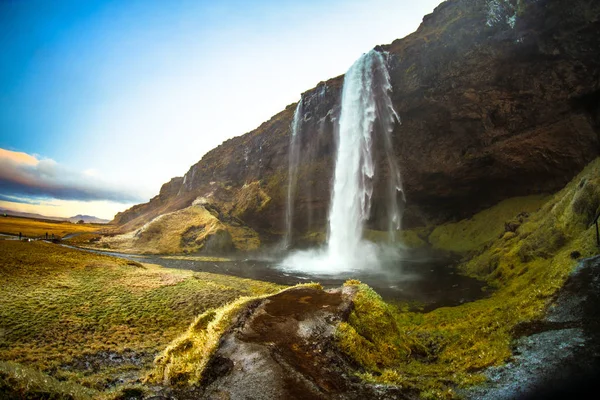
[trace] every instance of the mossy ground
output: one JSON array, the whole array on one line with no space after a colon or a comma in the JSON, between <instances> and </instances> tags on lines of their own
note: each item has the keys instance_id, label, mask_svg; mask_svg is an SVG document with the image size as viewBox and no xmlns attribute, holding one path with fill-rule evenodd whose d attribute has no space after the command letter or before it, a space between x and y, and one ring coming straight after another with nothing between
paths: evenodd
<instances>
[{"instance_id":1,"label":"mossy ground","mask_svg":"<svg viewBox=\"0 0 600 400\"><path fill-rule=\"evenodd\" d=\"M94 399L107 389L138 379L151 364L155 354L162 350L185 329L196 316L209 309L214 309L234 301L242 296L254 296L277 292L282 286L226 276L180 270L171 270L152 265L83 252L41 242L0 241L0 389L0 393L25 393L30 389L46 391L47 398L86 398L92 392ZM116 363L105 360L109 357L123 358L123 362Z\"/></svg>"},{"instance_id":2,"label":"mossy ground","mask_svg":"<svg viewBox=\"0 0 600 400\"><path fill-rule=\"evenodd\" d=\"M0 216L0 233L14 235L18 235L20 231L25 237L42 237L47 233L56 237L61 238L67 234L76 233L93 232L98 231L106 227L106 225L92 224L76 224L69 222L38 220L29 218L13 217L8 216L6 217Z\"/></svg>"},{"instance_id":3,"label":"mossy ground","mask_svg":"<svg viewBox=\"0 0 600 400\"><path fill-rule=\"evenodd\" d=\"M491 297L456 307L441 308L427 313L409 312L407 307L398 307L387 304L370 288L355 281L347 282L359 287L354 309L347 323L342 323L338 330L338 342L341 349L364 368L362 377L371 381L396 384L418 391L423 398L455 398L457 388L481 382L485 379L481 372L487 367L504 363L511 357L512 330L519 324L540 319L558 290L563 284L577 262L576 258L598 254L594 226L590 224L600 208L600 159L592 163L564 189L547 200L539 211L523 216L521 226L504 225L518 216L492 212L484 212L473 218L473 223L466 222L444 228L441 232L447 232L447 236L439 235L446 248L465 250L475 249L464 260L460 267L464 273L486 280L496 288ZM464 246L465 240L476 237L487 224L490 232L482 234L487 241L476 239L472 246ZM504 203L507 208L520 213L522 207L512 207L509 201ZM495 225L500 224L504 231L499 234ZM535 207L540 200L532 199L531 205Z\"/></svg>"}]
</instances>

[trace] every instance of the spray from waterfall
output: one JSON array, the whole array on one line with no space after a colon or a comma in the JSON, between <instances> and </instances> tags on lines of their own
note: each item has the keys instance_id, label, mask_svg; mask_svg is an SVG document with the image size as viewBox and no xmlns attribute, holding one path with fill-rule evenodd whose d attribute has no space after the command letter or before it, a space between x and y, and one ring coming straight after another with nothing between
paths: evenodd
<instances>
[{"instance_id":1,"label":"spray from waterfall","mask_svg":"<svg viewBox=\"0 0 600 400\"><path fill-rule=\"evenodd\" d=\"M287 196L285 222L285 231L283 244L284 248L289 248L292 242L294 201L297 185L298 170L300 155L301 134L303 107L303 101L301 98L295 110L291 127L289 159Z\"/></svg>"},{"instance_id":2,"label":"spray from waterfall","mask_svg":"<svg viewBox=\"0 0 600 400\"><path fill-rule=\"evenodd\" d=\"M373 156L375 135L381 136L386 156L389 179L387 212L389 237L400 228L401 209L398 205L398 193L403 196L400 175L394 156L391 136L395 123L400 120L393 108L390 96L392 88L384 57L381 53L372 50L358 59L346 73L342 92L341 107L338 129L338 145L330 212L327 247L319 251L297 252L286 259L283 264L284 268L325 273L362 269L378 265L381 249L373 243L363 240L364 225L370 217L374 178L377 172Z\"/></svg>"}]
</instances>

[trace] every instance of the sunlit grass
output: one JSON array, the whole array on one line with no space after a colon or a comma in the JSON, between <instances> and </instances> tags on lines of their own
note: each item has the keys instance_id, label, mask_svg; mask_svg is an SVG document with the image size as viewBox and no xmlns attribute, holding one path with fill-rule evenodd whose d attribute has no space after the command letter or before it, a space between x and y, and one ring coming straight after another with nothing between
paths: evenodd
<instances>
[{"instance_id":1,"label":"sunlit grass","mask_svg":"<svg viewBox=\"0 0 600 400\"><path fill-rule=\"evenodd\" d=\"M103 229L103 225L91 224L76 224L69 222L54 222L37 220L28 218L10 217L0 216L0 233L14 235L18 235L20 231L24 236L31 237L41 237L48 233L49 236L53 235L61 238L67 234L83 232L94 232Z\"/></svg>"},{"instance_id":2,"label":"sunlit grass","mask_svg":"<svg viewBox=\"0 0 600 400\"><path fill-rule=\"evenodd\" d=\"M227 276L181 270L170 270L157 266L83 252L41 242L0 241L0 361L11 361L49 374L56 378L101 391L113 386L119 377L126 376L130 380L136 380L151 363L154 356L185 330L195 317L207 310L217 308L234 301L242 296L256 296L275 292L282 286ZM107 354L136 354L140 362L106 363L102 357ZM86 360L97 361L97 368L82 368Z\"/></svg>"},{"instance_id":3,"label":"sunlit grass","mask_svg":"<svg viewBox=\"0 0 600 400\"><path fill-rule=\"evenodd\" d=\"M197 254L202 251L211 254L224 254L238 251L249 251L256 250L260 245L260 240L256 232L240 223L226 222L220 220L217 213L213 210L209 210L201 205L194 205L177 211L161 215L148 222L138 230L115 236L105 236L93 246L108 249L113 249L123 253L162 254Z\"/></svg>"}]
</instances>

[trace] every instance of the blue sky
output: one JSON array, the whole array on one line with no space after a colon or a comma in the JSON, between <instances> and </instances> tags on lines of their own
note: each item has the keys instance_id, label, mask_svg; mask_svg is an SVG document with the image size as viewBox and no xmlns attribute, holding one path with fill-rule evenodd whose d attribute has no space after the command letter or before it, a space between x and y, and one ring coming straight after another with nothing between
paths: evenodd
<instances>
[{"instance_id":1,"label":"blue sky","mask_svg":"<svg viewBox=\"0 0 600 400\"><path fill-rule=\"evenodd\" d=\"M299 98L301 93L322 81L343 73L357 57L378 44L384 44L413 32L441 0L407 1L403 0L261 1L86 1L7 0L0 2L0 148L6 159L0 159L0 207L61 216L92 214L107 218L135 203L149 200L170 177L183 175L202 155L228 138L248 132Z\"/></svg>"}]
</instances>

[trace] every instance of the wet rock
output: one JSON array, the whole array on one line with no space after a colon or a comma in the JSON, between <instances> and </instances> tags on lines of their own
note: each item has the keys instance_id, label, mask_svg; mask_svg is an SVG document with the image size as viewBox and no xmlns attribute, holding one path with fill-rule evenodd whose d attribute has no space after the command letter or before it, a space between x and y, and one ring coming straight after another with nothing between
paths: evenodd
<instances>
[{"instance_id":1,"label":"wet rock","mask_svg":"<svg viewBox=\"0 0 600 400\"><path fill-rule=\"evenodd\" d=\"M341 289L325 291L309 288L301 288L285 291L264 301L222 337L219 348L211 360L204 374L202 398L211 399L223 398L240 399L347 399L372 398L388 399L407 398L397 388L362 383L353 376L354 369L336 349L333 343L336 324L347 318L352 307L353 288L345 287Z\"/></svg>"}]
</instances>

